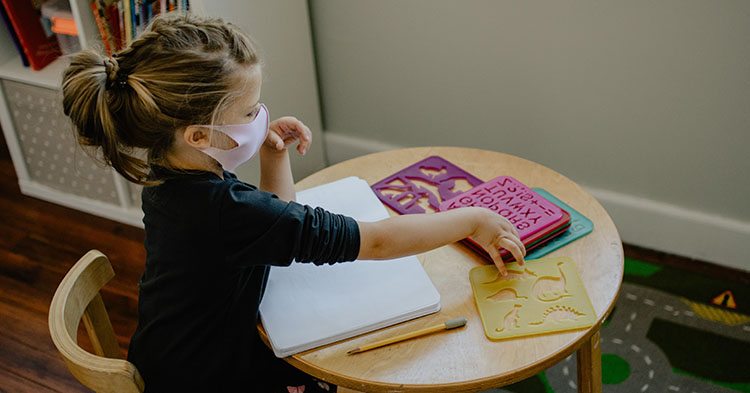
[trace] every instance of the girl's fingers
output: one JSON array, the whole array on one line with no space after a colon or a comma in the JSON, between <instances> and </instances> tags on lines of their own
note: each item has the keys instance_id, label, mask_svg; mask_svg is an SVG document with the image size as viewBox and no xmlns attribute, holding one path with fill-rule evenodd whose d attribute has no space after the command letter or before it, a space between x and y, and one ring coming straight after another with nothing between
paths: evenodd
<instances>
[{"instance_id":1,"label":"girl's fingers","mask_svg":"<svg viewBox=\"0 0 750 393\"><path fill-rule=\"evenodd\" d=\"M274 130L268 133L265 142L267 146L272 148L276 150L283 150L285 147L285 142Z\"/></svg>"},{"instance_id":2,"label":"girl's fingers","mask_svg":"<svg viewBox=\"0 0 750 393\"><path fill-rule=\"evenodd\" d=\"M295 141L299 141L297 148L298 152L304 155L310 146L312 139L312 134L309 128L296 118L292 117L285 117L276 120L271 124L270 129L279 135L285 146L291 144Z\"/></svg>"},{"instance_id":3,"label":"girl's fingers","mask_svg":"<svg viewBox=\"0 0 750 393\"><path fill-rule=\"evenodd\" d=\"M525 261L524 262L525 248L523 252L516 242L506 237L498 239L498 244L511 253L519 264L519 265L523 265Z\"/></svg>"},{"instance_id":4,"label":"girl's fingers","mask_svg":"<svg viewBox=\"0 0 750 393\"><path fill-rule=\"evenodd\" d=\"M504 238L509 240L515 243L521 251L521 252L524 256L526 255L526 251L525 246L518 235L514 227L512 233L513 231L514 236L506 235L501 236L501 238Z\"/></svg>"},{"instance_id":5,"label":"girl's fingers","mask_svg":"<svg viewBox=\"0 0 750 393\"><path fill-rule=\"evenodd\" d=\"M527 253L525 246L518 236L512 239L518 246L523 256L525 257Z\"/></svg>"},{"instance_id":6,"label":"girl's fingers","mask_svg":"<svg viewBox=\"0 0 750 393\"><path fill-rule=\"evenodd\" d=\"M520 238L520 236L517 230L514 225L511 224L511 229L513 233L516 237L516 238Z\"/></svg>"},{"instance_id":7,"label":"girl's fingers","mask_svg":"<svg viewBox=\"0 0 750 393\"><path fill-rule=\"evenodd\" d=\"M309 128L300 122L299 124L300 126L298 135L299 143L297 149L300 154L304 155L310 146L312 141L312 134Z\"/></svg>"},{"instance_id":8,"label":"girl's fingers","mask_svg":"<svg viewBox=\"0 0 750 393\"><path fill-rule=\"evenodd\" d=\"M503 217L504 224L501 224L502 229L507 232L511 232L516 238L520 238L520 236L517 230L513 224Z\"/></svg>"},{"instance_id":9,"label":"girl's fingers","mask_svg":"<svg viewBox=\"0 0 750 393\"><path fill-rule=\"evenodd\" d=\"M506 276L507 274L507 270L504 264L504 262L498 250L494 247L489 247L488 251L492 259L498 270L502 276Z\"/></svg>"}]
</instances>

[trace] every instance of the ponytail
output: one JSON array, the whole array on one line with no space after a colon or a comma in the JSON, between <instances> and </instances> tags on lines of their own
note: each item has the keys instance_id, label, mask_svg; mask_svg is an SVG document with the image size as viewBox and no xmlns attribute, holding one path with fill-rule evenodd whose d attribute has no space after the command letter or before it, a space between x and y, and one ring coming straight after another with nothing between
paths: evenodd
<instances>
[{"instance_id":1,"label":"ponytail","mask_svg":"<svg viewBox=\"0 0 750 393\"><path fill-rule=\"evenodd\" d=\"M77 131L78 141L81 145L101 147L104 161L129 181L139 184L147 184L148 164L135 156L133 147L123 143L124 139L118 129L118 125L111 111L112 95L123 94L128 87L128 76L120 74L117 60L112 57L104 57L91 50L84 50L74 55L70 65L64 72L62 89L63 95L63 109L66 116L70 117Z\"/></svg>"}]
</instances>

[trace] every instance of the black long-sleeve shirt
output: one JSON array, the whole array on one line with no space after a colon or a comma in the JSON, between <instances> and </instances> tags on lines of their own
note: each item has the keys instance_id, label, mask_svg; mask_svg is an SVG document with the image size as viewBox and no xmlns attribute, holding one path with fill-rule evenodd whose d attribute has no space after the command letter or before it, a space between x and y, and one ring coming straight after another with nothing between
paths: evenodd
<instances>
[{"instance_id":1,"label":"black long-sleeve shirt","mask_svg":"<svg viewBox=\"0 0 750 393\"><path fill-rule=\"evenodd\" d=\"M144 379L147 392L224 391L251 391L258 380L267 377L268 359L258 354L268 352L258 337L256 329L258 311L270 265L289 266L293 260L321 264L355 260L359 252L360 242L358 224L351 218L292 202L286 202L239 180L226 170L223 179L213 173L203 172L172 173L161 170L159 175L167 179L158 186L144 188L142 194L145 230L146 266L139 283L139 322L130 344L128 359L136 365Z\"/></svg>"}]
</instances>

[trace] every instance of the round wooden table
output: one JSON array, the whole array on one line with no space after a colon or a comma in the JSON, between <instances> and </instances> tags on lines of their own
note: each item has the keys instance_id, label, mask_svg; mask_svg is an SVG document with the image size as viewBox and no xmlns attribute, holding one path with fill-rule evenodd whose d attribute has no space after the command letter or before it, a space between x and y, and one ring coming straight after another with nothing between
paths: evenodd
<instances>
[{"instance_id":1,"label":"round wooden table","mask_svg":"<svg viewBox=\"0 0 750 393\"><path fill-rule=\"evenodd\" d=\"M510 384L530 377L550 367L577 351L579 392L601 392L600 328L602 322L612 309L622 282L624 264L622 244L615 226L607 213L597 201L577 184L557 172L536 163L511 155L477 149L446 147L423 147L382 152L355 158L324 169L298 182L297 189L301 190L350 176L357 176L372 184L429 156L438 155L485 181L504 175L512 176L528 186L544 188L592 221L595 227L591 233L547 255L572 257L597 315L597 323L588 329L492 342L486 337L473 298L469 277L470 269L489 263L460 243L449 245L418 256L441 296L441 310L436 313L374 332L288 357L287 361L304 372L340 386L340 391L388 392L401 391L445 392L480 391ZM437 324L463 315L468 321L465 327L399 343L355 355L346 355L348 350L368 343ZM262 337L266 340L265 333L259 324Z\"/></svg>"}]
</instances>

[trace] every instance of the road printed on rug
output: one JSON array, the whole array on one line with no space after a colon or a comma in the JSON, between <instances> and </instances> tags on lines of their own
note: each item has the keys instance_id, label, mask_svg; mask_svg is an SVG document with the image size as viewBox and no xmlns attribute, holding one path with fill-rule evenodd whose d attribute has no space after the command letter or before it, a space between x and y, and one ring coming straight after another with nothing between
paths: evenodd
<instances>
[{"instance_id":1,"label":"road printed on rug","mask_svg":"<svg viewBox=\"0 0 750 393\"><path fill-rule=\"evenodd\" d=\"M742 341L750 341L750 324L730 326L723 323L704 319L698 315L680 298L655 290L632 284L624 283L621 290L620 300L607 325L603 327L601 344L603 376L603 382L618 382L604 385L605 391L622 392L673 392L708 393L737 392L735 390L711 383L692 376L675 373L669 359L661 348L648 338L648 332L654 322L658 320L691 327L716 333ZM556 393L577 392L576 356L573 355L545 372L549 384ZM628 374L619 378L610 376L607 381L607 367L617 366L616 361L607 359L622 359L630 366L626 368Z\"/></svg>"}]
</instances>

